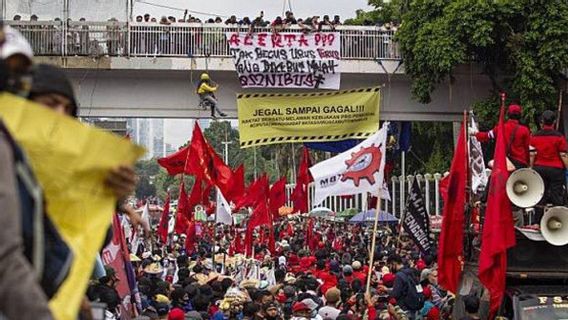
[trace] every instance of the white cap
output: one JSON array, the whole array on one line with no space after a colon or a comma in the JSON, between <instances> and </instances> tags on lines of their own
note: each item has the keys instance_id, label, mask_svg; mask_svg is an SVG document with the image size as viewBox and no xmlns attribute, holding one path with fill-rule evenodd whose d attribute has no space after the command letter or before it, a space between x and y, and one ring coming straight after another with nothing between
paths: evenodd
<instances>
[{"instance_id":1,"label":"white cap","mask_svg":"<svg viewBox=\"0 0 568 320\"><path fill-rule=\"evenodd\" d=\"M16 54L20 54L26 57L31 61L33 57L33 52L31 47L29 43L26 39L20 32L13 28L9 26L4 26L5 42L2 46L0 52L0 58L5 59Z\"/></svg>"}]
</instances>

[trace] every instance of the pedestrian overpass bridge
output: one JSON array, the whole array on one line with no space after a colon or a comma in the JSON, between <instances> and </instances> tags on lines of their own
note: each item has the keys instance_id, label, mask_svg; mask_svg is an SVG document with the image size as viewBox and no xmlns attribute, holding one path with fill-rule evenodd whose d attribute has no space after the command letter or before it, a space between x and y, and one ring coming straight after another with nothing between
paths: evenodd
<instances>
[{"instance_id":1,"label":"pedestrian overpass bridge","mask_svg":"<svg viewBox=\"0 0 568 320\"><path fill-rule=\"evenodd\" d=\"M199 109L195 88L201 72L208 70L212 79L220 85L217 95L221 108L232 118L237 118L236 94L248 92L273 92L277 89L241 89L224 32L233 31L247 32L246 28L225 25L177 23L166 25L141 23L99 22L72 22L64 23L60 21L40 22L7 21L7 23L20 30L30 41L36 55L36 61L58 65L65 68L73 81L80 105L80 115L86 117L144 117L189 118L209 117L209 112ZM375 86L383 86L381 119L407 121L458 121L464 109L468 108L473 102L490 94L490 82L476 66L467 66L455 71L454 82L441 84L434 93L430 105L420 104L411 99L409 77L404 74L404 65L394 38L394 31L374 27L352 26L341 26L335 30L341 34L341 89ZM286 88L278 92L290 92Z\"/></svg>"}]
</instances>

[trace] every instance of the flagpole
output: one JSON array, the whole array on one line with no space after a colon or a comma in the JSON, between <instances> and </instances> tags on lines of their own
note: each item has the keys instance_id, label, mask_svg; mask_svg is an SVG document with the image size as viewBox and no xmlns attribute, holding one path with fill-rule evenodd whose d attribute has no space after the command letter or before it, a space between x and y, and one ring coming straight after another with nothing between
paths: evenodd
<instances>
[{"instance_id":1,"label":"flagpole","mask_svg":"<svg viewBox=\"0 0 568 320\"><path fill-rule=\"evenodd\" d=\"M376 242L376 236L381 205L381 203L380 190L379 190L376 207L376 211L372 236L371 247L371 251L369 257L369 269L367 277L366 290L367 293L370 293L370 289L371 279L373 271L374 257Z\"/></svg>"},{"instance_id":2,"label":"flagpole","mask_svg":"<svg viewBox=\"0 0 568 320\"><path fill-rule=\"evenodd\" d=\"M401 245L401 240L403 229L404 220L406 217L406 201L403 206L401 203L401 212L402 210L400 221L399 219L398 231L398 235L396 244L395 248L397 252L398 253L400 245ZM402 179L401 184L404 185L408 182L411 180L407 181L407 177L402 176ZM403 197L403 195L401 192L401 197ZM416 177L413 178L416 179Z\"/></svg>"},{"instance_id":3,"label":"flagpole","mask_svg":"<svg viewBox=\"0 0 568 320\"><path fill-rule=\"evenodd\" d=\"M220 191L218 187L215 188L216 194L216 205L214 215L213 229L213 233L212 238L213 236L212 255L212 260L213 272L217 272L215 265L216 264L215 259L215 255L216 237L216 233L217 213L219 203Z\"/></svg>"}]
</instances>

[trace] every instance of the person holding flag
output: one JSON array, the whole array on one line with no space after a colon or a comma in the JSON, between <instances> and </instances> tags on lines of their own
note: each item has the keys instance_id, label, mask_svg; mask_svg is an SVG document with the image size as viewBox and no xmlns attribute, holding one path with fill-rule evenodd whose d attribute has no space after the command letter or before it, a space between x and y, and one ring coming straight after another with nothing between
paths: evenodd
<instances>
[{"instance_id":1,"label":"person holding flag","mask_svg":"<svg viewBox=\"0 0 568 320\"><path fill-rule=\"evenodd\" d=\"M491 140L495 140L500 132L504 133L506 144L506 154L508 161L508 170L513 171L520 168L525 168L529 166L529 156L530 130L524 125L520 121L522 117L522 107L517 104L511 104L508 108L507 115L508 119L500 130L499 125L487 132L470 132L481 142L487 142ZM505 97L503 93L501 97L503 105Z\"/></svg>"}]
</instances>

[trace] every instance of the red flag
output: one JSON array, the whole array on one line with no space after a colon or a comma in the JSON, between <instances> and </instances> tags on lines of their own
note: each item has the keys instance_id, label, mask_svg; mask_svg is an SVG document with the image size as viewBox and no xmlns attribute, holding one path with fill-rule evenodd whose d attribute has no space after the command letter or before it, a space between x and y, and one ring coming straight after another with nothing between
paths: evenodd
<instances>
[{"instance_id":1,"label":"red flag","mask_svg":"<svg viewBox=\"0 0 568 320\"><path fill-rule=\"evenodd\" d=\"M184 172L184 169L189 150L189 145L165 157L157 160L158 164L166 169L169 175L176 175Z\"/></svg>"},{"instance_id":2,"label":"red flag","mask_svg":"<svg viewBox=\"0 0 568 320\"><path fill-rule=\"evenodd\" d=\"M169 219L170 196L168 192L165 202L162 215L161 218L158 228L157 233L163 245L167 242Z\"/></svg>"},{"instance_id":3,"label":"red flag","mask_svg":"<svg viewBox=\"0 0 568 320\"><path fill-rule=\"evenodd\" d=\"M265 201L261 201L257 206L251 215L247 225L247 228L245 236L245 246L247 254L252 254L252 243L253 239L252 239L254 228L263 225L271 225L271 218Z\"/></svg>"},{"instance_id":4,"label":"red flag","mask_svg":"<svg viewBox=\"0 0 568 320\"><path fill-rule=\"evenodd\" d=\"M195 250L196 236L196 222L194 221L190 221L187 228L186 235L186 239L185 246L187 255L188 255L192 254Z\"/></svg>"},{"instance_id":5,"label":"red flag","mask_svg":"<svg viewBox=\"0 0 568 320\"><path fill-rule=\"evenodd\" d=\"M308 212L308 185L313 179L309 172L309 168L311 164L308 147L307 149L304 145L302 160L300 164L298 172L296 181L296 185L291 195L291 199L293 203L294 209L297 212L301 212L303 213Z\"/></svg>"},{"instance_id":6,"label":"red flag","mask_svg":"<svg viewBox=\"0 0 568 320\"><path fill-rule=\"evenodd\" d=\"M269 189L268 182L268 178L265 174L258 179L250 184L243 197L240 198L235 205L236 205L236 211L243 207L247 206L254 207L258 203L264 199L268 193Z\"/></svg>"},{"instance_id":7,"label":"red flag","mask_svg":"<svg viewBox=\"0 0 568 320\"><path fill-rule=\"evenodd\" d=\"M276 254L275 239L273 222L271 222L268 229L269 229L268 248L272 255Z\"/></svg>"},{"instance_id":8,"label":"red flag","mask_svg":"<svg viewBox=\"0 0 568 320\"><path fill-rule=\"evenodd\" d=\"M196 178L189 197L187 205L189 214L189 221L194 220L194 214L193 216L194 207L202 202L202 183L201 179L197 178Z\"/></svg>"},{"instance_id":9,"label":"red flag","mask_svg":"<svg viewBox=\"0 0 568 320\"><path fill-rule=\"evenodd\" d=\"M314 219L309 217L306 232L306 246L307 244L310 248L310 250L313 250L311 246L312 240L312 239L314 236Z\"/></svg>"},{"instance_id":10,"label":"red flag","mask_svg":"<svg viewBox=\"0 0 568 320\"><path fill-rule=\"evenodd\" d=\"M450 176L444 176L439 182L439 191L442 197L443 202L446 203L448 198L449 177Z\"/></svg>"},{"instance_id":11,"label":"red flag","mask_svg":"<svg viewBox=\"0 0 568 320\"><path fill-rule=\"evenodd\" d=\"M211 190L213 186L211 185L207 185L203 191L201 195L201 204L206 208L210 207L210 198Z\"/></svg>"},{"instance_id":12,"label":"red flag","mask_svg":"<svg viewBox=\"0 0 568 320\"><path fill-rule=\"evenodd\" d=\"M275 183L274 183L270 189L269 198L269 206L270 212L274 218L278 216L278 211L281 207L285 205L286 201L286 177L283 177Z\"/></svg>"},{"instance_id":13,"label":"red flag","mask_svg":"<svg viewBox=\"0 0 568 320\"><path fill-rule=\"evenodd\" d=\"M213 169L212 174L215 184L221 191L224 195L228 194L231 190L233 181L233 172L231 168L226 164L224 162L211 146L209 147L210 155L213 160Z\"/></svg>"},{"instance_id":14,"label":"red flag","mask_svg":"<svg viewBox=\"0 0 568 320\"><path fill-rule=\"evenodd\" d=\"M501 303L504 294L506 277L507 259L507 250L515 245L515 235L511 204L506 193L506 183L509 176L506 160L506 152L507 147L504 135L497 135L493 167L490 179L489 192L483 227L481 250L479 261L479 278L481 282L490 292L490 310L491 318L493 318ZM504 125L504 108L501 109L498 127L499 132L505 132Z\"/></svg>"},{"instance_id":15,"label":"red flag","mask_svg":"<svg viewBox=\"0 0 568 320\"><path fill-rule=\"evenodd\" d=\"M448 192L452 195L444 205L442 225L439 241L439 252L438 256L439 280L440 285L452 292L457 293L459 279L462 268L463 256L464 211L466 202L466 188L468 177L468 163L467 142L465 138L465 129L467 124L464 118L451 166L448 183Z\"/></svg>"},{"instance_id":16,"label":"red flag","mask_svg":"<svg viewBox=\"0 0 568 320\"><path fill-rule=\"evenodd\" d=\"M237 200L242 197L245 191L244 178L244 166L241 164L233 173L231 183L231 187L227 194L224 194L227 200L236 203Z\"/></svg>"},{"instance_id":17,"label":"red flag","mask_svg":"<svg viewBox=\"0 0 568 320\"><path fill-rule=\"evenodd\" d=\"M187 156L187 160L185 163L185 173L193 175L201 179L208 184L214 185L213 166L214 168L213 160L210 153L210 147L206 141L200 128L196 121L193 131L191 142L189 148L189 152Z\"/></svg>"},{"instance_id":18,"label":"red flag","mask_svg":"<svg viewBox=\"0 0 568 320\"><path fill-rule=\"evenodd\" d=\"M243 240L240 233L234 236L234 238L231 243L229 250L229 255L232 256L239 253L242 254L244 253L244 245Z\"/></svg>"},{"instance_id":19,"label":"red flag","mask_svg":"<svg viewBox=\"0 0 568 320\"><path fill-rule=\"evenodd\" d=\"M187 195L185 191L185 187L183 182L180 183L180 188L178 202L177 206L176 215L175 233L180 234L185 232L187 228L187 221L191 218L188 209L188 202L187 204L188 199Z\"/></svg>"}]
</instances>

